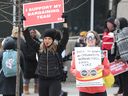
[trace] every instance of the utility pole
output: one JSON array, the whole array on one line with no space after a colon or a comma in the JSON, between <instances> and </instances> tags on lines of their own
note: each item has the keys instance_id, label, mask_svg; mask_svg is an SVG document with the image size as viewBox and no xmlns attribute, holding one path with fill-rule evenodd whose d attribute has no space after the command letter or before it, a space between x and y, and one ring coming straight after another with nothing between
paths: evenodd
<instances>
[{"instance_id":1,"label":"utility pole","mask_svg":"<svg viewBox=\"0 0 128 96\"><path fill-rule=\"evenodd\" d=\"M17 44L17 68L16 81L16 96L20 96L20 92L21 94L20 89L21 85L20 84L20 79L23 79L19 77L21 77L20 74L21 70L20 72L20 41L21 43L20 39L21 25L21 1L19 0L14 0L14 7L15 5L13 12L14 10L13 14L14 12L13 16L14 15L13 19L14 21L13 20L14 25L18 27L18 31ZM18 12L17 14L15 13Z\"/></svg>"}]
</instances>

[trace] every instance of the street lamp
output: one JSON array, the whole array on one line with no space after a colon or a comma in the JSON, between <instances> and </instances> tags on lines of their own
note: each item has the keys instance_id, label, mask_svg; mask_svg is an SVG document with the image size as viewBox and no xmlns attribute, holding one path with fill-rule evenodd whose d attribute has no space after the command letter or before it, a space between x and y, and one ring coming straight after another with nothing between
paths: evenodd
<instances>
[{"instance_id":1,"label":"street lamp","mask_svg":"<svg viewBox=\"0 0 128 96\"><path fill-rule=\"evenodd\" d=\"M16 26L16 0L13 0L13 26Z\"/></svg>"},{"instance_id":2,"label":"street lamp","mask_svg":"<svg viewBox=\"0 0 128 96\"><path fill-rule=\"evenodd\" d=\"M94 29L94 0L91 0L91 9L90 16L91 14L90 21L90 30L93 31Z\"/></svg>"}]
</instances>

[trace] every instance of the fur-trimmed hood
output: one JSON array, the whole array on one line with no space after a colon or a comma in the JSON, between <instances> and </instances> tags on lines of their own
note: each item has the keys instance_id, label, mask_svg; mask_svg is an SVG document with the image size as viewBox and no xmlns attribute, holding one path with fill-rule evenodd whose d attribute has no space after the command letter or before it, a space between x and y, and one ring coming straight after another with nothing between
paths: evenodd
<instances>
[{"instance_id":1,"label":"fur-trimmed hood","mask_svg":"<svg viewBox=\"0 0 128 96\"><path fill-rule=\"evenodd\" d=\"M40 50L39 51L40 53L45 52L43 53L50 52L54 54L55 54L55 53L57 50L57 44L53 42L51 46L47 47L46 48L43 42L40 44Z\"/></svg>"}]
</instances>

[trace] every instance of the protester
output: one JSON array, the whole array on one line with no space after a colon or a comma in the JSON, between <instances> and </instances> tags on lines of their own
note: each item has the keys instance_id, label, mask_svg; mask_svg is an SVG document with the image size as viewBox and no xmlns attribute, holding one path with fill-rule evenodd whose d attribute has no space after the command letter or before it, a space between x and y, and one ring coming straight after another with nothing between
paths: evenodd
<instances>
[{"instance_id":1,"label":"protester","mask_svg":"<svg viewBox=\"0 0 128 96\"><path fill-rule=\"evenodd\" d=\"M107 96L106 88L104 84L103 86L98 86L92 87L94 86L90 87L78 87L79 92L79 96ZM100 43L100 39L97 33L93 31L89 31L86 36L86 43L87 45L86 46L91 48L92 47L98 47ZM102 61L102 65L97 66L103 70L102 73L103 71L103 77L108 75L110 73L109 66L109 62L107 58L105 56ZM77 71L75 65L75 58L74 54L75 56L75 52L72 57L71 66L70 71L75 77L77 73Z\"/></svg>"},{"instance_id":2,"label":"protester","mask_svg":"<svg viewBox=\"0 0 128 96\"><path fill-rule=\"evenodd\" d=\"M79 35L79 37L76 42L75 47L85 47L86 46L85 39L87 32L85 31L81 31Z\"/></svg>"},{"instance_id":3,"label":"protester","mask_svg":"<svg viewBox=\"0 0 128 96\"><path fill-rule=\"evenodd\" d=\"M23 71L25 80L24 78L24 85L23 83L24 87L23 85L24 92L25 94L29 94L29 83L31 78L35 78L34 85L34 92L37 93L38 91L38 82L37 75L35 75L35 71L37 66L36 54L38 51L39 50L35 50L32 46L33 45L31 45L27 42L26 41L28 40L25 40L26 38L25 39L22 33L23 32L20 32L20 48L24 55L24 57L25 61ZM10 37L14 39L15 41L15 46L17 49L17 44L19 28L14 26L12 30L12 33ZM33 39L34 40L39 43L40 43L39 39L41 35L40 34L37 30L33 29L30 30L31 36ZM4 40L3 41L4 43Z\"/></svg>"},{"instance_id":4,"label":"protester","mask_svg":"<svg viewBox=\"0 0 128 96\"><path fill-rule=\"evenodd\" d=\"M12 37L9 37L5 38L5 39L2 45L3 49L3 50L0 51L0 71L1 69L0 76L0 94L3 94L3 96L17 96L15 95L16 91L16 76L8 77L5 76L3 70L2 66L3 54L6 50L13 50L17 51L17 48L15 46L15 41ZM24 57L21 51L19 51L20 59L20 66L21 70L23 69L24 61ZM23 91L23 87L22 86L23 82L22 77L22 73L20 76L20 87L19 85L20 89L19 92L20 92L19 96L21 96ZM11 63L12 62L8 63L11 64ZM21 71L19 72L21 73Z\"/></svg>"},{"instance_id":5,"label":"protester","mask_svg":"<svg viewBox=\"0 0 128 96\"><path fill-rule=\"evenodd\" d=\"M23 73L24 73L24 82L23 86L24 90L24 94L29 94L29 84L31 79L34 79L34 93L38 93L38 77L35 73L35 71L37 67L38 50L39 49L34 48L33 45L34 44L29 43L29 41L28 37L25 37L26 43L25 42L26 46L25 59L26 64L25 62ZM36 43L40 44L41 43L40 40L41 35L40 34L37 30L31 28L29 31L30 33L31 38L30 36L31 39L32 37L32 41L33 39Z\"/></svg>"},{"instance_id":6,"label":"protester","mask_svg":"<svg viewBox=\"0 0 128 96\"><path fill-rule=\"evenodd\" d=\"M62 74L63 66L61 60L61 55L62 51L66 48L66 45L68 41L69 36L68 35L67 25L64 25L67 23L64 23L63 34L62 39L57 43L53 41L57 38L61 38L57 36L58 31L54 29L50 29L44 32L43 38L43 42L42 40L41 44L36 43L35 41L30 38L30 35L27 28L23 33L26 39L28 37L29 41L30 39L29 43L31 43L35 49L40 49L39 52L38 64L36 72L37 75L38 73L39 81L39 96L59 96L61 92L61 80L63 75Z\"/></svg>"},{"instance_id":7,"label":"protester","mask_svg":"<svg viewBox=\"0 0 128 96\"><path fill-rule=\"evenodd\" d=\"M115 20L116 27L117 25L117 29L118 30L114 31L115 37L115 42L112 47L112 54L116 55L115 56L115 62L121 61L126 62L128 62L128 58L127 60L128 54L127 55L128 51L127 49L128 47L128 40L127 42L128 38L128 20L126 18L122 17L118 18ZM115 93L115 96L121 96L119 95L128 96L128 83L127 85L128 77L128 71L127 71L123 73L116 76L116 77L118 81L117 81L119 85L119 89L116 95Z\"/></svg>"},{"instance_id":8,"label":"protester","mask_svg":"<svg viewBox=\"0 0 128 96\"><path fill-rule=\"evenodd\" d=\"M17 49L17 44L18 36L19 28L15 26L13 26L12 32L10 37L14 39L15 41L15 46ZM27 55L25 54L26 50L26 46L24 36L23 37L22 32L20 32L20 39L19 37L20 41L20 50L24 53L22 54ZM3 44L5 39L2 41L2 45ZM20 31L21 31L21 30L20 29Z\"/></svg>"},{"instance_id":9,"label":"protester","mask_svg":"<svg viewBox=\"0 0 128 96\"><path fill-rule=\"evenodd\" d=\"M26 53L26 46L25 42L26 42L22 33L22 32L19 33L20 37L19 35L19 42L17 42L18 40L18 32L22 30L19 30L19 27L15 26L13 26L11 36L7 36L13 38L15 42L15 46L16 50L17 48L18 43L20 47L20 52L21 50L24 55L24 59L25 59ZM4 44L4 40L7 38L3 39L2 44L3 45ZM24 68L23 69L24 71Z\"/></svg>"},{"instance_id":10,"label":"protester","mask_svg":"<svg viewBox=\"0 0 128 96\"><path fill-rule=\"evenodd\" d=\"M113 31L115 30L116 26L114 23L114 21L115 19L111 17L110 17L106 20L105 25L105 26L102 39L102 50L107 50L108 52L108 58L110 62L114 61L114 55L111 54L111 49L114 42L114 35Z\"/></svg>"}]
</instances>

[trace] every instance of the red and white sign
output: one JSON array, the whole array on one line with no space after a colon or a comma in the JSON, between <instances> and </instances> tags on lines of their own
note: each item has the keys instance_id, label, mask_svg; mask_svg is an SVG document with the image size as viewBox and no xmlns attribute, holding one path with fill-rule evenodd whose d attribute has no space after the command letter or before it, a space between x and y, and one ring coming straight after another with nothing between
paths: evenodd
<instances>
[{"instance_id":1,"label":"red and white sign","mask_svg":"<svg viewBox=\"0 0 128 96\"><path fill-rule=\"evenodd\" d=\"M128 71L128 64L121 61L117 62L114 62L110 63L110 69L113 75L115 76L124 72Z\"/></svg>"},{"instance_id":2,"label":"red and white sign","mask_svg":"<svg viewBox=\"0 0 128 96\"><path fill-rule=\"evenodd\" d=\"M62 17L61 18L62 14L63 12L64 14L64 4L63 0L51 0L53 1L49 0L51 1L47 0L49 1L42 1L31 3L29 3L23 4L23 13L26 19L24 22L24 27L33 26L46 24L55 23L63 22L64 21Z\"/></svg>"}]
</instances>

